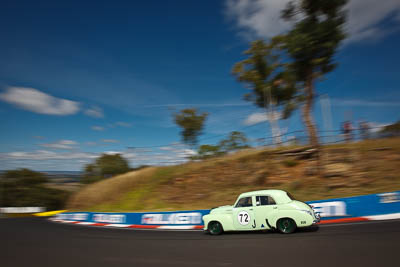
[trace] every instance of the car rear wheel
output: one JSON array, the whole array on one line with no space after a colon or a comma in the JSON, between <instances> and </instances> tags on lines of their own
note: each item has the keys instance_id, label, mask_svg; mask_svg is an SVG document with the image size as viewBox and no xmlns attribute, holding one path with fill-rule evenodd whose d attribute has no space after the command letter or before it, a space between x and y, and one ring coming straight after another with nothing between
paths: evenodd
<instances>
[{"instance_id":1,"label":"car rear wheel","mask_svg":"<svg viewBox=\"0 0 400 267\"><path fill-rule=\"evenodd\" d=\"M210 222L208 226L208 230L211 235L219 235L223 232L223 228L221 224L219 222L213 221L214 222Z\"/></svg>"},{"instance_id":2,"label":"car rear wheel","mask_svg":"<svg viewBox=\"0 0 400 267\"><path fill-rule=\"evenodd\" d=\"M287 218L283 218L279 220L278 220L277 224L277 228L279 231L280 232L284 234L288 234L293 233L296 229L297 228L296 224L293 219Z\"/></svg>"}]
</instances>

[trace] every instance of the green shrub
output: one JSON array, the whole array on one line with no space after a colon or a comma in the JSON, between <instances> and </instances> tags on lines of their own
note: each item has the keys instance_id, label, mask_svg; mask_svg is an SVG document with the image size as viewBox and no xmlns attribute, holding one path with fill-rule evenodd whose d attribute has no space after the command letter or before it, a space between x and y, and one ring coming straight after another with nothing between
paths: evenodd
<instances>
[{"instance_id":1,"label":"green shrub","mask_svg":"<svg viewBox=\"0 0 400 267\"><path fill-rule=\"evenodd\" d=\"M299 164L298 161L287 159L288 160L284 160L282 163L287 167L293 167L298 165Z\"/></svg>"},{"instance_id":2,"label":"green shrub","mask_svg":"<svg viewBox=\"0 0 400 267\"><path fill-rule=\"evenodd\" d=\"M30 206L45 207L47 210L62 209L68 196L68 192L61 190L48 188L43 185L49 180L44 174L27 169L21 169L17 170L13 170L5 172L2 177L0 186L2 190L2 201L1 205L7 207L25 207Z\"/></svg>"}]
</instances>

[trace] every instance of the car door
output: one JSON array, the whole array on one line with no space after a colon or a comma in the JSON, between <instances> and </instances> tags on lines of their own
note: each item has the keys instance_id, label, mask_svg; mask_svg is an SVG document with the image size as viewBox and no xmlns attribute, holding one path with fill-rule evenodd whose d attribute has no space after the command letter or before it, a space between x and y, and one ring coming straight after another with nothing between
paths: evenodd
<instances>
[{"instance_id":1,"label":"car door","mask_svg":"<svg viewBox=\"0 0 400 267\"><path fill-rule=\"evenodd\" d=\"M251 230L255 229L255 223L254 210L253 212L254 207L253 205L254 201L254 197L250 196L248 197L243 197L238 200L233 209L233 224L235 228L235 230Z\"/></svg>"},{"instance_id":2,"label":"car door","mask_svg":"<svg viewBox=\"0 0 400 267\"><path fill-rule=\"evenodd\" d=\"M258 229L271 229L270 224L271 218L273 218L276 214L278 210L277 206L274 199L270 196L266 195L259 195L255 196L255 205L253 209L255 217L255 222L257 230Z\"/></svg>"}]
</instances>

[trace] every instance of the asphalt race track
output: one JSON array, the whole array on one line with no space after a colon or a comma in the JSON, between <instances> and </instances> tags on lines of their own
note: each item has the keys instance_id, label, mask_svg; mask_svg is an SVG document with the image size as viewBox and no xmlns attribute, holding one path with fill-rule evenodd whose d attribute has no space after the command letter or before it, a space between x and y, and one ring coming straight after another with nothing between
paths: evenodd
<instances>
[{"instance_id":1,"label":"asphalt race track","mask_svg":"<svg viewBox=\"0 0 400 267\"><path fill-rule=\"evenodd\" d=\"M174 231L115 229L55 223L42 218L18 218L14 219L0 219L0 267L13 266L75 266L202 266L364 266L400 266L400 220L322 226L308 231L302 231L287 235L271 232L234 233L217 236L209 236L200 231Z\"/></svg>"}]
</instances>

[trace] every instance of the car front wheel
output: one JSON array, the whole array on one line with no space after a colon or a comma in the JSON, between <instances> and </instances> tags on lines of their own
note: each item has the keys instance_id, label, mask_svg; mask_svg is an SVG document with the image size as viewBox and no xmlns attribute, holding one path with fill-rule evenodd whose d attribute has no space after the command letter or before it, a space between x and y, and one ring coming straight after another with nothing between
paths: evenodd
<instances>
[{"instance_id":1,"label":"car front wheel","mask_svg":"<svg viewBox=\"0 0 400 267\"><path fill-rule=\"evenodd\" d=\"M210 222L208 226L208 230L211 235L219 235L223 232L223 228L221 224L219 222L213 221L214 222Z\"/></svg>"},{"instance_id":2,"label":"car front wheel","mask_svg":"<svg viewBox=\"0 0 400 267\"><path fill-rule=\"evenodd\" d=\"M277 224L277 228L279 231L280 232L284 234L288 234L293 233L296 229L297 228L296 224L293 219L287 218L283 218L279 220L278 220Z\"/></svg>"}]
</instances>

